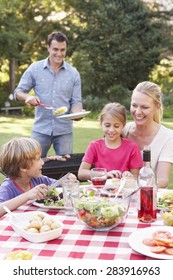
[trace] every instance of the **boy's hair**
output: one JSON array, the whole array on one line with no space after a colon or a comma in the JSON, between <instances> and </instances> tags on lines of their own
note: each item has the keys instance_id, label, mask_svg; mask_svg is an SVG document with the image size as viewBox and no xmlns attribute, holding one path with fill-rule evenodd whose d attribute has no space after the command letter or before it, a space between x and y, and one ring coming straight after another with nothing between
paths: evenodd
<instances>
[{"instance_id":1,"label":"boy's hair","mask_svg":"<svg viewBox=\"0 0 173 280\"><path fill-rule=\"evenodd\" d=\"M116 118L125 125L126 123L126 110L125 106L124 106L119 103L115 103L116 102L112 103L109 103L104 106L99 116L100 125L103 122L105 115L110 114L111 116Z\"/></svg>"},{"instance_id":2,"label":"boy's hair","mask_svg":"<svg viewBox=\"0 0 173 280\"><path fill-rule=\"evenodd\" d=\"M21 168L27 169L31 167L34 159L41 155L41 147L39 143L35 140L31 138L26 138L23 137L19 138L14 138L2 146L2 148L0 152L0 167L3 172L10 178L14 179L18 177L20 177L20 172Z\"/></svg>"}]
</instances>

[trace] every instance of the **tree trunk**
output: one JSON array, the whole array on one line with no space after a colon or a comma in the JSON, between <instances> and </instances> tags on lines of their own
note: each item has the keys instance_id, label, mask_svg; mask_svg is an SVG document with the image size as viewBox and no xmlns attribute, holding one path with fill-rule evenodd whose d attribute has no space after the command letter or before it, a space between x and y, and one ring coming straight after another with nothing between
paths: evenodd
<instances>
[{"instance_id":1,"label":"tree trunk","mask_svg":"<svg viewBox=\"0 0 173 280\"><path fill-rule=\"evenodd\" d=\"M12 94L13 94L15 87L15 83L16 77L15 73L16 67L16 61L13 57L11 60L10 58L9 65L9 95Z\"/></svg>"}]
</instances>

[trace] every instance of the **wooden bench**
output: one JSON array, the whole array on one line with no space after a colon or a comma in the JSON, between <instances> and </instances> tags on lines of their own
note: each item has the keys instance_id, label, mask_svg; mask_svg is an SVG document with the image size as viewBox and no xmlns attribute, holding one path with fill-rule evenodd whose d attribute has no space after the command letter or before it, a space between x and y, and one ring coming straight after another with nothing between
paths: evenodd
<instances>
[{"instance_id":1,"label":"wooden bench","mask_svg":"<svg viewBox=\"0 0 173 280\"><path fill-rule=\"evenodd\" d=\"M4 111L6 115L9 115L9 111L14 111L18 110L19 112L19 109L22 113L23 109L23 106L19 106L17 107L5 107L1 108L1 111Z\"/></svg>"}]
</instances>

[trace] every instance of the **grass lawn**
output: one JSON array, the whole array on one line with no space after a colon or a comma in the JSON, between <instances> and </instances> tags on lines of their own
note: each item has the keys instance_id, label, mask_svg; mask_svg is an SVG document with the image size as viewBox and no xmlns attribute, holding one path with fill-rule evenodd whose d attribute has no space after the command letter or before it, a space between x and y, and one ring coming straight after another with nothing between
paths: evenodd
<instances>
[{"instance_id":1,"label":"grass lawn","mask_svg":"<svg viewBox=\"0 0 173 280\"><path fill-rule=\"evenodd\" d=\"M74 123L74 153L80 153L85 152L85 150L88 145L88 143L92 140L102 137L102 131L97 120L92 120L88 118L85 118L85 119L78 122L76 120ZM33 123L33 119L32 118L14 117L6 117L0 116L0 121L1 127L0 129L1 133L0 142L0 146L8 141L14 137L21 137L19 136L29 137L31 134L32 127ZM171 129L173 129L173 119L167 119L163 121L163 124ZM173 165L172 167L169 187L173 189ZM49 152L49 155L54 155L54 152L52 147ZM0 183L1 183L4 177L0 173Z\"/></svg>"}]
</instances>

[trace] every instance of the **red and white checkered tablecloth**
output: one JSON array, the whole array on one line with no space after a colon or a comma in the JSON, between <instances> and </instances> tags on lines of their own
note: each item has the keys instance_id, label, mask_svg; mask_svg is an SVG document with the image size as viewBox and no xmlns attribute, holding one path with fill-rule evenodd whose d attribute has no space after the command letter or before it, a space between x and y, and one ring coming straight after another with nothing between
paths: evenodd
<instances>
[{"instance_id":1,"label":"red and white checkered tablecloth","mask_svg":"<svg viewBox=\"0 0 173 280\"><path fill-rule=\"evenodd\" d=\"M162 225L159 215L157 221L151 224L140 223L137 218L137 211L133 208L129 208L129 212L127 217L123 223L111 230L106 232L102 231L95 231L88 228L74 216L65 216L64 210L52 210L42 209L35 206L26 204L17 209L15 212L31 211L35 210L40 211L44 211L51 215L57 215L59 219L64 225L63 232L59 238L43 243L32 243L26 240L15 233L9 223L8 218L5 214L0 220L0 260L5 259L8 253L12 251L21 249L26 250L32 253L35 260L66 259L113 260L123 259L124 260L151 260L151 259L132 250L128 243L128 236L137 229L153 226Z\"/></svg>"}]
</instances>

